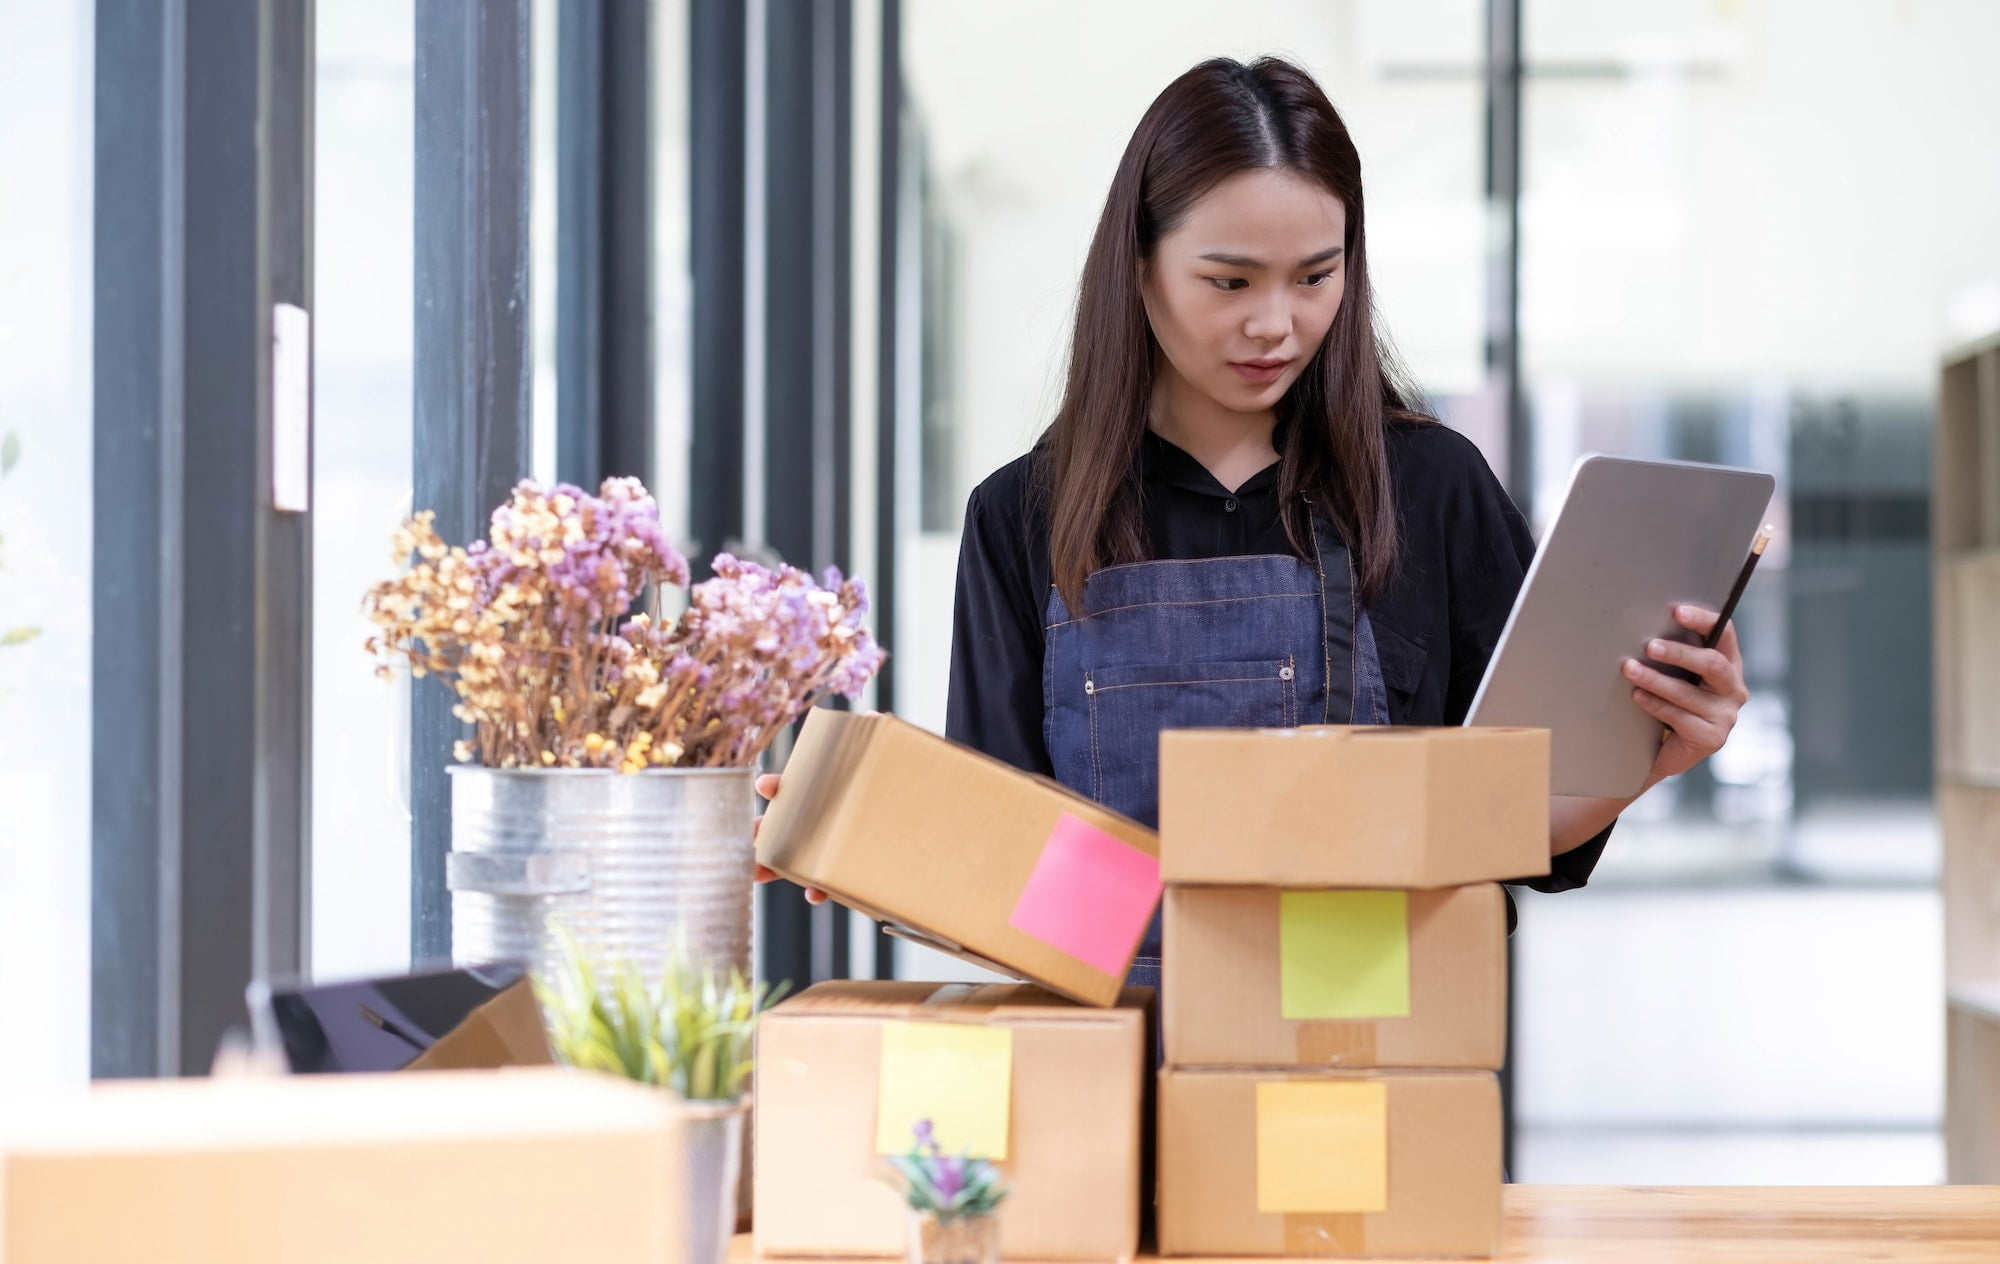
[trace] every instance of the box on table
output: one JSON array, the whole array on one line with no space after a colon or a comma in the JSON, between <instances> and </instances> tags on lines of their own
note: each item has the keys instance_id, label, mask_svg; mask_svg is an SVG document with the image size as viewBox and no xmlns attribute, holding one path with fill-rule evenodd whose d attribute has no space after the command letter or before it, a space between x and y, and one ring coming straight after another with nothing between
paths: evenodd
<instances>
[{"instance_id":1,"label":"box on table","mask_svg":"<svg viewBox=\"0 0 2000 1264\"><path fill-rule=\"evenodd\" d=\"M1497 1078L1486 1071L1274 1071L1169 1069L1159 1075L1159 1236L1162 1255L1348 1256L1411 1257L1491 1256L1498 1248L1501 1223L1502 1135Z\"/></svg>"},{"instance_id":2,"label":"box on table","mask_svg":"<svg viewBox=\"0 0 2000 1264\"><path fill-rule=\"evenodd\" d=\"M1549 733L1540 729L1313 726L1292 729L1171 729L1160 736L1160 824L1162 875L1167 883L1401 889L1434 888L1542 875L1549 871Z\"/></svg>"},{"instance_id":3,"label":"box on table","mask_svg":"<svg viewBox=\"0 0 2000 1264\"><path fill-rule=\"evenodd\" d=\"M1030 774L889 715L812 710L785 767L783 785L763 819L757 843L757 861L797 883L819 887L840 902L900 929L903 936L1093 1005L1113 1004L1160 897L1157 835L1049 779Z\"/></svg>"},{"instance_id":4,"label":"box on table","mask_svg":"<svg viewBox=\"0 0 2000 1264\"><path fill-rule=\"evenodd\" d=\"M12 1264L73 1264L78 1261L144 1261L149 1264L345 1264L374 1258L540 1262L574 1257L579 1226L587 1226L590 1249L608 1259L668 1260L681 1239L672 1193L687 1180L674 1103L661 1091L594 1074L550 1069L109 1082L9 1107L0 1128L0 1257Z\"/></svg>"},{"instance_id":5,"label":"box on table","mask_svg":"<svg viewBox=\"0 0 2000 1264\"><path fill-rule=\"evenodd\" d=\"M1009 1260L1124 1260L1136 1251L1141 1183L1142 1103L1151 1081L1148 989L1127 989L1115 1008L1082 1007L1035 986L850 981L819 984L768 1012L759 1024L754 1231L757 1252L767 1256L901 1256L906 1245L906 1210L884 1155L909 1153L913 1123L931 1118L944 1151L994 1157L1012 1191L1000 1208L1001 1249Z\"/></svg>"},{"instance_id":6,"label":"box on table","mask_svg":"<svg viewBox=\"0 0 2000 1264\"><path fill-rule=\"evenodd\" d=\"M1506 906L1499 886L1483 884L1435 890L1395 891L1316 890L1294 891L1246 887L1175 887L1167 889L1164 918L1165 972L1162 1005L1167 1061L1174 1065L1499 1068L1504 1060L1506 1033Z\"/></svg>"}]
</instances>

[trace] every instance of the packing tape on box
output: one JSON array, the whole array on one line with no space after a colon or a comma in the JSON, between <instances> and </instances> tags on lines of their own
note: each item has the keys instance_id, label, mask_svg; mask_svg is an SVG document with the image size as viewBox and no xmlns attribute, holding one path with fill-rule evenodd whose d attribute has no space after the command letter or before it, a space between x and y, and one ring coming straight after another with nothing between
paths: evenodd
<instances>
[{"instance_id":1,"label":"packing tape on box","mask_svg":"<svg viewBox=\"0 0 2000 1264\"><path fill-rule=\"evenodd\" d=\"M1366 1226L1367 1216L1359 1213L1319 1214L1289 1213L1284 1215L1284 1256L1307 1257L1336 1255L1363 1256L1368 1255Z\"/></svg>"},{"instance_id":2,"label":"packing tape on box","mask_svg":"<svg viewBox=\"0 0 2000 1264\"><path fill-rule=\"evenodd\" d=\"M1297 1062L1302 1066L1376 1066L1376 1023L1329 1020L1314 1020L1298 1023L1295 1042Z\"/></svg>"}]
</instances>

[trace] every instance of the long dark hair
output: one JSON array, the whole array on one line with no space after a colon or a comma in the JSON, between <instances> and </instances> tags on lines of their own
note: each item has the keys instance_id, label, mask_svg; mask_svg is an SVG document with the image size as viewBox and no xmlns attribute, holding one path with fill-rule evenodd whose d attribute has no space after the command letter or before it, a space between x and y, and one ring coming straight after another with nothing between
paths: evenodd
<instances>
[{"instance_id":1,"label":"long dark hair","mask_svg":"<svg viewBox=\"0 0 2000 1264\"><path fill-rule=\"evenodd\" d=\"M1326 514L1348 541L1363 598L1380 593L1394 569L1397 553L1396 515L1385 450L1387 419L1424 422L1386 344L1377 339L1367 267L1360 160L1344 123L1312 77L1288 61L1266 57L1249 65L1219 57L1196 66L1171 83L1144 113L1121 159L1083 269L1065 393L1048 433L1044 493L1049 499L1053 577L1067 605L1081 616L1085 578L1103 566L1147 559L1137 456L1146 429L1158 351L1141 299L1141 268L1199 198L1233 175L1262 168L1289 170L1326 188L1345 204L1344 296L1326 338L1277 408L1284 433L1278 484L1287 532L1295 552L1306 555L1308 505Z\"/></svg>"}]
</instances>

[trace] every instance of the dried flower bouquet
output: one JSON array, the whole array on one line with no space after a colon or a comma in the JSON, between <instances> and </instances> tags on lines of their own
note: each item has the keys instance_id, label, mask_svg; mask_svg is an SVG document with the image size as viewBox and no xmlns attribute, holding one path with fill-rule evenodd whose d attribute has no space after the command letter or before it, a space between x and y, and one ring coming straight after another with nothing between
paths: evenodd
<instances>
[{"instance_id":1,"label":"dried flower bouquet","mask_svg":"<svg viewBox=\"0 0 2000 1264\"><path fill-rule=\"evenodd\" d=\"M496 768L600 768L632 773L655 767L748 767L783 729L827 696L856 698L886 656L860 624L868 605L864 584L830 569L821 582L790 566L773 570L723 554L714 559L714 578L692 586L683 612L662 618L660 594L689 584L688 561L666 540L653 498L637 479L610 479L593 496L565 483L549 489L525 480L492 516L489 538L459 549L439 538L426 511L399 528L392 549L401 573L369 590L364 609L380 631L366 643L385 677L395 656L408 658L413 676L448 676L459 698L454 714L475 726L473 740L457 743L457 758Z\"/></svg>"}]
</instances>

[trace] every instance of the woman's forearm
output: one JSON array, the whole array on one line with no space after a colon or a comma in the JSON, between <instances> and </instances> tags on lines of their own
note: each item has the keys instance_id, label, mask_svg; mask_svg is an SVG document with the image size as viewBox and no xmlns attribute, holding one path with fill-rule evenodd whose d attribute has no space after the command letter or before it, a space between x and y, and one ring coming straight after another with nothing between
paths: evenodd
<instances>
[{"instance_id":1,"label":"woman's forearm","mask_svg":"<svg viewBox=\"0 0 2000 1264\"><path fill-rule=\"evenodd\" d=\"M1550 800L1550 855L1560 855L1584 844L1608 827L1637 798L1597 798L1555 795ZM1644 789L1650 789L1655 782L1650 776Z\"/></svg>"}]
</instances>

